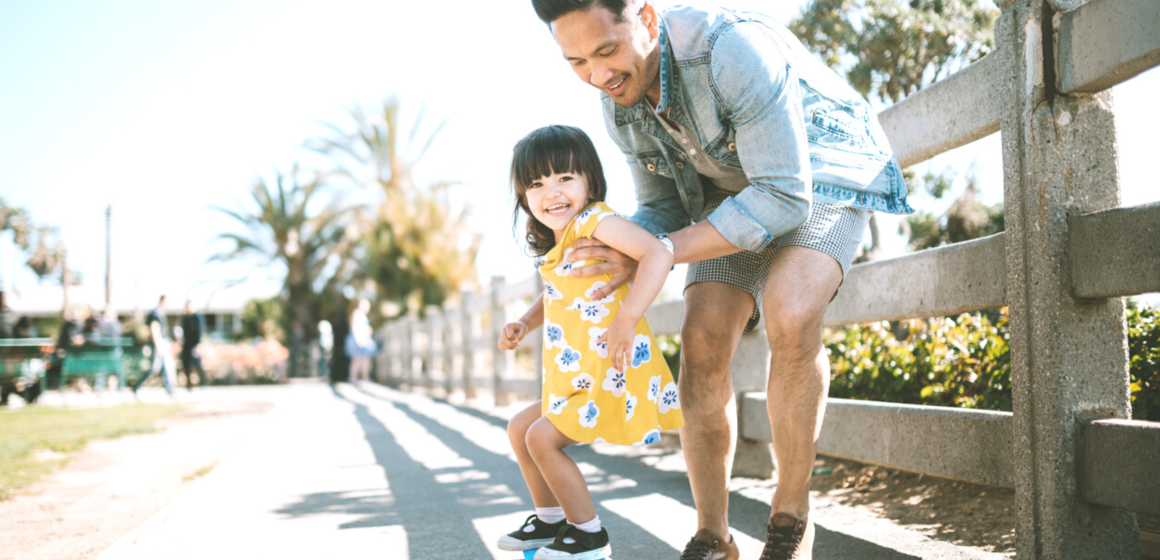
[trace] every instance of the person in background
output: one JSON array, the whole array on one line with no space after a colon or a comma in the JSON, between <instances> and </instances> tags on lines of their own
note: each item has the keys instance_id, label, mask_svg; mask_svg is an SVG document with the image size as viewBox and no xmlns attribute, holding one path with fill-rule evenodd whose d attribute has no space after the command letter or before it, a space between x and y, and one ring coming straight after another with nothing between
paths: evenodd
<instances>
[{"instance_id":1,"label":"person in background","mask_svg":"<svg viewBox=\"0 0 1160 560\"><path fill-rule=\"evenodd\" d=\"M82 333L85 346L97 346L102 344L101 337L99 331L99 321L95 316L91 315L83 322Z\"/></svg>"},{"instance_id":2,"label":"person in background","mask_svg":"<svg viewBox=\"0 0 1160 560\"><path fill-rule=\"evenodd\" d=\"M6 295L4 291L0 291L0 338L8 338L13 337L12 331L14 328L16 320L15 315L8 307L6 299Z\"/></svg>"},{"instance_id":3,"label":"person in background","mask_svg":"<svg viewBox=\"0 0 1160 560\"><path fill-rule=\"evenodd\" d=\"M112 344L118 343L119 339L122 335L122 327L115 312L112 307L106 307L99 321L98 330L100 337L108 341Z\"/></svg>"},{"instance_id":4,"label":"person in background","mask_svg":"<svg viewBox=\"0 0 1160 560\"><path fill-rule=\"evenodd\" d=\"M354 383L360 380L369 380L371 365L371 360L377 351L377 345L372 337L373 333L367 315L370 309L370 302L365 298L359 300L357 305L350 315L350 331L347 335L345 342L345 349L351 360L350 373L350 382Z\"/></svg>"},{"instance_id":5,"label":"person in background","mask_svg":"<svg viewBox=\"0 0 1160 560\"><path fill-rule=\"evenodd\" d=\"M187 389L191 391L193 386L192 377L192 372L195 367L198 372L199 384L205 384L206 376L202 366L199 353L197 348L201 341L202 327L202 320L200 314L194 312L192 301L186 300L185 311L181 324L183 333L181 355L182 370L186 379Z\"/></svg>"},{"instance_id":6,"label":"person in background","mask_svg":"<svg viewBox=\"0 0 1160 560\"><path fill-rule=\"evenodd\" d=\"M162 295L159 299L158 304L146 317L145 322L150 334L148 344L152 352L152 363L150 369L131 389L135 395L140 387L154 374L161 373L163 385L169 394L173 395L172 379L175 378L171 344L166 335L168 328L165 310L166 297Z\"/></svg>"},{"instance_id":7,"label":"person in background","mask_svg":"<svg viewBox=\"0 0 1160 560\"><path fill-rule=\"evenodd\" d=\"M65 309L53 354L50 356L49 365L46 371L46 388L59 390L63 368L63 361L68 352L75 348L81 347L84 343L81 324L75 318L75 312L70 309Z\"/></svg>"}]
</instances>

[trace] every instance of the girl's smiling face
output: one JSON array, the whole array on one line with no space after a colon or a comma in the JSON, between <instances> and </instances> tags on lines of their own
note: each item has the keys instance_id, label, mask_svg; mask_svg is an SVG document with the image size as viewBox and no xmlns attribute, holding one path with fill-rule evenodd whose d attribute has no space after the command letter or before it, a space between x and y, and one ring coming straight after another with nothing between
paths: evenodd
<instances>
[{"instance_id":1,"label":"girl's smiling face","mask_svg":"<svg viewBox=\"0 0 1160 560\"><path fill-rule=\"evenodd\" d=\"M528 206L536 220L553 230L558 243L564 230L575 216L585 209L590 201L589 190L586 178L583 174L571 172L553 174L539 178L528 185L525 194Z\"/></svg>"}]
</instances>

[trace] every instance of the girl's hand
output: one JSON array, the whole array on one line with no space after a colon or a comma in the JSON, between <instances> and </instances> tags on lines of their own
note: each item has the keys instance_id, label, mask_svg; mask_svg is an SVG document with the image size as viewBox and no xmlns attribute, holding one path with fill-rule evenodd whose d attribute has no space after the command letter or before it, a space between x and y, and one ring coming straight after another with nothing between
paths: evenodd
<instances>
[{"instance_id":1,"label":"girl's hand","mask_svg":"<svg viewBox=\"0 0 1160 560\"><path fill-rule=\"evenodd\" d=\"M517 321L505 325L501 333L498 345L500 349L507 350L513 350L517 348L520 342L530 331L528 325L521 321Z\"/></svg>"},{"instance_id":2,"label":"girl's hand","mask_svg":"<svg viewBox=\"0 0 1160 560\"><path fill-rule=\"evenodd\" d=\"M612 367L623 374L631 361L629 357L632 350L632 344L635 333L635 322L630 322L617 317L607 331L598 339L597 343L607 342L608 355L612 363Z\"/></svg>"}]
</instances>

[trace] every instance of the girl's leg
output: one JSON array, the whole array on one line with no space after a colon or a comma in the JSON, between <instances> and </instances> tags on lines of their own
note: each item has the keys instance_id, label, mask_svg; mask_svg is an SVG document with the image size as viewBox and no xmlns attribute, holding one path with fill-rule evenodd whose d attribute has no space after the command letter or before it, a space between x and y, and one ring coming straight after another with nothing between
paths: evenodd
<instances>
[{"instance_id":1,"label":"girl's leg","mask_svg":"<svg viewBox=\"0 0 1160 560\"><path fill-rule=\"evenodd\" d=\"M527 433L527 447L539 470L551 491L563 508L569 522L575 524L583 524L595 519L596 513L584 478L577 465L562 449L578 443L562 434L547 418L542 417L533 423Z\"/></svg>"},{"instance_id":2,"label":"girl's leg","mask_svg":"<svg viewBox=\"0 0 1160 560\"><path fill-rule=\"evenodd\" d=\"M535 507L540 508L560 507L559 502L553 494L528 450L526 441L529 428L541 417L542 406L540 401L536 401L517 414L509 421L508 428L509 439L518 462L521 472L531 494Z\"/></svg>"}]
</instances>

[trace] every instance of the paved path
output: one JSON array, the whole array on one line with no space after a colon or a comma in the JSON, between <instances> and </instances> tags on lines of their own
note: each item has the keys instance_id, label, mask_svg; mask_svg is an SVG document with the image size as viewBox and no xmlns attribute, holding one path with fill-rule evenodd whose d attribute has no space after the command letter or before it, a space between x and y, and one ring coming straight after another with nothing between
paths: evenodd
<instances>
[{"instance_id":1,"label":"paved path","mask_svg":"<svg viewBox=\"0 0 1160 560\"><path fill-rule=\"evenodd\" d=\"M514 560L520 556L498 551L492 544L498 536L518 526L532 506L507 442L504 419L493 414L379 386L302 384L280 391L277 405L216 468L165 509L101 554L99 560L243 558L380 558L394 560ZM587 476L600 517L611 533L616 560L675 559L695 527L695 512L679 452L661 449L581 446L571 453ZM1005 558L932 540L856 509L829 503L817 503L814 516L818 523L817 559L900 560L922 558L972 559ZM772 483L738 480L731 498L731 520L745 560L756 560L760 552Z\"/></svg>"}]
</instances>

